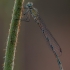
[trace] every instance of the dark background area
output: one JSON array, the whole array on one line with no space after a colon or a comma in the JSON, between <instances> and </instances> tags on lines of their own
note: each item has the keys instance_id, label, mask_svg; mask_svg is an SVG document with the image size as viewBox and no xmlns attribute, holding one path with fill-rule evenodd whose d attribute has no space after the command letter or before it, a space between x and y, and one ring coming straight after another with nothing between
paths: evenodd
<instances>
[{"instance_id":1,"label":"dark background area","mask_svg":"<svg viewBox=\"0 0 70 70\"><path fill-rule=\"evenodd\" d=\"M19 35L17 47L16 53L15 64L14 70L59 70L58 65L56 59L44 37L41 31L38 26L34 21L32 17L31 18L29 23L23 22L21 22L20 30ZM70 1L68 0L42 0L44 1L38 0L25 0L25 1L24 5L25 4L30 1L34 3L34 7L38 9L39 12L47 27L50 31L61 47L62 49L62 56L61 54L60 59L62 63L64 70L69 70L70 68ZM8 36L8 32L10 25L11 18L13 6L14 4L14 0L0 0L0 70L4 70L2 69L3 65L4 59L3 59L5 52L4 50L6 46L7 36Z\"/></svg>"}]
</instances>

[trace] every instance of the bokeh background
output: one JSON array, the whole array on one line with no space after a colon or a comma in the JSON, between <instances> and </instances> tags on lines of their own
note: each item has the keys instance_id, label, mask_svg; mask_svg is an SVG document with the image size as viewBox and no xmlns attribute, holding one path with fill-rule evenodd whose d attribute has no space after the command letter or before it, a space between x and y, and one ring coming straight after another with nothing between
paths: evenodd
<instances>
[{"instance_id":1,"label":"bokeh background","mask_svg":"<svg viewBox=\"0 0 70 70\"><path fill-rule=\"evenodd\" d=\"M56 59L44 37L41 31L38 26L34 21L32 17L31 18L29 23L26 23L22 21L21 23L19 35L17 48L16 52L15 65L14 70L59 70L58 65ZM70 68L70 1L68 0L42 0L44 1L40 0L25 0L25 1L24 5L25 4L30 1L34 3L34 8L35 6L38 10L47 27L53 35L54 37L57 41L61 47L62 49L62 56L61 54L60 59L62 63L64 70L69 70ZM7 36L8 36L8 32L10 25L12 11L14 3L14 0L0 0L0 70L3 70L3 65L4 59L3 59L5 52L4 50L6 46Z\"/></svg>"}]
</instances>

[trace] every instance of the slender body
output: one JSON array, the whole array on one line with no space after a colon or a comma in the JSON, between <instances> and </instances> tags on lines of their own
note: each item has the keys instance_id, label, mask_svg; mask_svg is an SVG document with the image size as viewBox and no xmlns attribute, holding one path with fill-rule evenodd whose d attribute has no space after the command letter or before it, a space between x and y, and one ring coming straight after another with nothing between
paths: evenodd
<instances>
[{"instance_id":1,"label":"slender body","mask_svg":"<svg viewBox=\"0 0 70 70\"><path fill-rule=\"evenodd\" d=\"M26 11L25 11L24 15L26 16L26 20L24 21L29 21L30 19L30 13L34 19L34 20L39 26L42 31L42 32L44 35L50 46L50 47L52 50L54 54L57 59L57 60L60 70L63 70L62 65L58 57L59 56L61 55L62 51L59 45L51 33L47 28L40 16L37 9L33 7L33 3L32 2L28 2L25 6Z\"/></svg>"}]
</instances>

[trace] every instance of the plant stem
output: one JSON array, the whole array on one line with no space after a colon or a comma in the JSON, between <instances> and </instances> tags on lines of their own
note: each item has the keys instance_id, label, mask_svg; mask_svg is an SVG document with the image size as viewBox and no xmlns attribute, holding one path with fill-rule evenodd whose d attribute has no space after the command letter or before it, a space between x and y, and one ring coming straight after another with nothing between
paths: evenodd
<instances>
[{"instance_id":1,"label":"plant stem","mask_svg":"<svg viewBox=\"0 0 70 70\"><path fill-rule=\"evenodd\" d=\"M18 19L21 19L21 15L22 7L23 0L15 0L13 11L12 18L9 31L7 43L6 48L5 59L4 63L3 70L13 70L14 66L14 62L15 56L16 47L18 35L20 23L20 20Z\"/></svg>"}]
</instances>

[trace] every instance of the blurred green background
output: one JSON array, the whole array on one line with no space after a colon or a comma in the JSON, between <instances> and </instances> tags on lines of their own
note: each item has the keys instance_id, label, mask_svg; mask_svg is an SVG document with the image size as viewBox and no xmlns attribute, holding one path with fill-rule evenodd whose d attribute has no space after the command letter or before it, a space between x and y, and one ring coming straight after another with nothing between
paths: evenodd
<instances>
[{"instance_id":1,"label":"blurred green background","mask_svg":"<svg viewBox=\"0 0 70 70\"><path fill-rule=\"evenodd\" d=\"M19 35L17 48L16 52L15 65L14 70L59 70L56 60L56 59L49 47L48 43L46 43L46 41L41 31L38 26L34 21L32 17L31 18L29 23L21 22L20 30ZM38 10L47 27L53 35L54 37L57 41L61 47L62 49L62 54L60 58L64 68L64 70L69 70L70 68L70 54L69 56L70 52L70 1L68 0L42 0L44 1L40 0L25 0L25 1L24 5L25 4L30 1L34 3L34 8L35 6ZM3 58L5 53L4 49L5 49L8 33L8 32L10 25L11 18L13 6L14 4L14 0L0 0L0 70L3 70L2 66L3 66L4 59Z\"/></svg>"}]
</instances>

